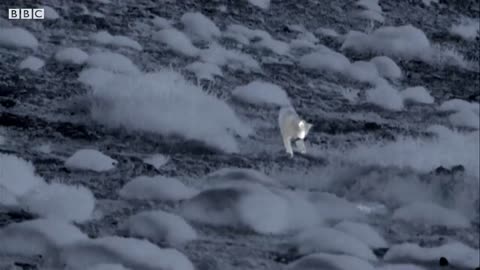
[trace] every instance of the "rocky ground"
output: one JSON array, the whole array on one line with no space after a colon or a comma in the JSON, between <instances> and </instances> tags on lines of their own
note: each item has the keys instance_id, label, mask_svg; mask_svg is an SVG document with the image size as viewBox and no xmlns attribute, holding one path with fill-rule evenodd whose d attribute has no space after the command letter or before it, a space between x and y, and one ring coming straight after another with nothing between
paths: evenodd
<instances>
[{"instance_id":1,"label":"rocky ground","mask_svg":"<svg viewBox=\"0 0 480 270\"><path fill-rule=\"evenodd\" d=\"M120 48L110 48L127 56L145 72L167 67L181 70L192 59L173 54L151 38L152 32L149 21L153 15L176 19L188 11L199 11L210 18L222 29L232 23L240 23L255 29L266 30L278 39L288 41L296 35L288 26L300 24L313 31L319 27L329 27L342 34L353 29L364 30L368 23L350 16L354 10L351 0L332 1L322 0L273 1L269 10L261 10L244 1L217 0L207 1L184 0L180 1L128 0L104 4L94 0L76 1L5 0L0 2L0 26L16 25L24 27L36 36L41 46L33 53L47 61L42 72L18 71L18 63L33 52L28 49L15 49L0 47L0 133L9 139L9 144L0 145L0 153L14 154L33 163L38 174L48 181L57 180L71 184L81 184L91 189L104 216L78 226L91 237L119 234L117 225L130 215L142 210L158 208L170 211L179 205L172 203L127 202L118 198L117 191L132 178L139 175L162 175L180 178L192 186L205 187L200 178L218 168L231 167L255 168L273 176L291 174L298 178L314 179L333 162L322 150L344 148L367 141L393 141L403 136L417 137L425 135L425 126L432 124L446 124L445 115L436 111L433 105L409 105L398 113L367 104L352 104L340 95L337 89L354 88L363 93L370 86L333 75L305 71L296 64L266 63L267 56L290 61L261 50L244 49L261 63L263 74L250 74L224 69L225 77L216 80L209 88L215 95L228 100L234 86L246 84L253 79L265 79L280 86L286 91L298 113L315 125L307 140L314 150L308 155L297 155L292 160L285 154L277 126L277 108L259 107L232 100L228 101L246 122L261 123L254 136L240 143L240 154L226 154L194 141L151 133L108 128L92 121L81 99L89 89L76 79L83 67L59 63L52 57L59 47L74 46L88 51L93 47L88 35L99 30L126 35L143 45L141 52ZM285 264L296 258L281 247L287 236L263 236L247 231L192 223L202 238L181 249L199 270L287 269ZM394 0L381 0L380 4L385 14L385 25L401 25L409 23L423 30L433 43L454 47L469 60L479 62L479 40L467 41L448 35L448 27L463 14L479 20L479 1L466 1L462 5L453 1L427 6L418 1ZM398 61L405 75L399 86L423 85L430 90L436 104L455 98L479 103L479 72L453 66L431 65L416 61ZM289 180L290 188L327 191L354 201L369 201L379 199L369 190L382 185L382 180L364 179L374 171L386 180L399 175L411 175L427 182L452 177L450 172L445 176L402 168L376 165L348 164L350 180L322 187L312 184L297 186ZM419 226L393 221L384 217L372 217L370 222L390 243L413 242L426 246L438 245L449 239L458 239L474 248L479 249L478 205L470 228L455 229L432 226ZM70 170L64 167L64 159L80 148L96 148L120 162L114 171L100 173ZM29 21L6 21L6 9L15 6L36 6L42 4L55 8L62 15L59 20ZM33 218L30 214L23 212L0 212L0 226ZM161 153L170 157L170 161L158 170L141 159L151 153ZM318 35L321 44L338 50L342 43L333 38ZM80 14L82 4L90 10L102 13L104 18ZM37 152L34 147L51 142L53 151L49 153ZM26 265L19 269L36 269L37 260L21 258ZM345 55L352 60L366 59L366 57L349 52ZM369 181L360 192L357 181ZM470 185L478 188L478 178L464 176L477 184ZM227 7L226 13L217 10L221 3ZM430 269L444 269L438 266L426 265ZM224 46L233 46L232 42L224 40ZM432 189L441 185L434 183Z\"/></svg>"}]
</instances>

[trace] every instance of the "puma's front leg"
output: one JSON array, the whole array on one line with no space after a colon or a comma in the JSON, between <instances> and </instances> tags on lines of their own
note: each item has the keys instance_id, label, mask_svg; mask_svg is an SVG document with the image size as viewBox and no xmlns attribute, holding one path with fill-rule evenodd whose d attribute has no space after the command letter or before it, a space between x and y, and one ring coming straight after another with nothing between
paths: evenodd
<instances>
[{"instance_id":1,"label":"puma's front leg","mask_svg":"<svg viewBox=\"0 0 480 270\"><path fill-rule=\"evenodd\" d=\"M305 141L300 139L296 141L296 146L300 153L305 154L307 153L306 148L306 147L304 142Z\"/></svg>"},{"instance_id":2,"label":"puma's front leg","mask_svg":"<svg viewBox=\"0 0 480 270\"><path fill-rule=\"evenodd\" d=\"M284 136L283 141L285 148L286 152L291 156L289 157L293 157L293 151L290 138L289 137L285 137Z\"/></svg>"}]
</instances>

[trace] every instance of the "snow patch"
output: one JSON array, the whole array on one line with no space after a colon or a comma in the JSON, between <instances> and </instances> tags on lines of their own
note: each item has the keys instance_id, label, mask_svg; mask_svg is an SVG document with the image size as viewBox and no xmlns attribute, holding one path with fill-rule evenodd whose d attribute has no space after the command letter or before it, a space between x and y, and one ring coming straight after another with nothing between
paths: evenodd
<instances>
[{"instance_id":1,"label":"snow patch","mask_svg":"<svg viewBox=\"0 0 480 270\"><path fill-rule=\"evenodd\" d=\"M55 59L60 62L73 64L80 65L86 62L88 58L89 57L87 53L82 50L78 48L70 47L72 48L65 48L59 51L55 54Z\"/></svg>"},{"instance_id":2,"label":"snow patch","mask_svg":"<svg viewBox=\"0 0 480 270\"><path fill-rule=\"evenodd\" d=\"M167 28L154 33L153 39L166 45L169 49L178 54L190 57L194 57L198 55L200 51L197 47L194 46L188 36L187 37L184 33L173 28Z\"/></svg>"},{"instance_id":3,"label":"snow patch","mask_svg":"<svg viewBox=\"0 0 480 270\"><path fill-rule=\"evenodd\" d=\"M147 164L152 165L155 169L159 170L158 169L166 164L167 164L170 159L169 157L161 154L156 154L152 155L143 159L143 162Z\"/></svg>"},{"instance_id":4,"label":"snow patch","mask_svg":"<svg viewBox=\"0 0 480 270\"><path fill-rule=\"evenodd\" d=\"M384 82L378 82L374 88L367 90L366 95L366 101L369 103L374 104L382 108L389 110L396 111L401 111L404 107L404 103L403 98L399 91L387 82L383 81Z\"/></svg>"},{"instance_id":5,"label":"snow patch","mask_svg":"<svg viewBox=\"0 0 480 270\"><path fill-rule=\"evenodd\" d=\"M16 196L20 196L39 186L45 185L44 179L39 176L35 175L35 169L32 163L24 160L14 155L4 154L0 153L0 186L2 186L7 190Z\"/></svg>"},{"instance_id":6,"label":"snow patch","mask_svg":"<svg viewBox=\"0 0 480 270\"><path fill-rule=\"evenodd\" d=\"M478 20L470 19L464 19L463 21L458 24L456 24L452 25L449 29L449 33L452 35L457 36L464 39L468 41L474 40L478 36L480 27L480 23Z\"/></svg>"},{"instance_id":7,"label":"snow patch","mask_svg":"<svg viewBox=\"0 0 480 270\"><path fill-rule=\"evenodd\" d=\"M269 104L281 106L287 106L291 104L289 99L286 93L282 88L277 85L268 82L260 81L256 80L251 82L246 85L236 87L232 92L232 96L236 98L245 102L258 105Z\"/></svg>"},{"instance_id":8,"label":"snow patch","mask_svg":"<svg viewBox=\"0 0 480 270\"><path fill-rule=\"evenodd\" d=\"M331 72L343 74L351 65L349 59L342 54L332 50L326 47L321 47L319 51L310 53L300 57L299 62L300 67L307 69L314 70L318 72Z\"/></svg>"},{"instance_id":9,"label":"snow patch","mask_svg":"<svg viewBox=\"0 0 480 270\"><path fill-rule=\"evenodd\" d=\"M92 101L91 115L94 120L113 128L122 127L132 130L136 130L160 133L164 135L177 135L192 140L197 140L217 149L227 152L238 152L238 147L234 135L245 137L252 133L252 129L241 121L236 115L232 108L223 101L211 95L206 94L203 90L187 81L181 74L173 71L159 71L159 72L143 74L138 76L114 76L112 80L95 87L91 97Z\"/></svg>"},{"instance_id":10,"label":"snow patch","mask_svg":"<svg viewBox=\"0 0 480 270\"><path fill-rule=\"evenodd\" d=\"M212 180L217 181L221 183L225 181L244 181L253 183L257 183L269 186L274 186L279 184L275 180L262 172L253 169L243 168L228 167L226 168L222 168L208 174L205 178L207 180Z\"/></svg>"},{"instance_id":11,"label":"snow patch","mask_svg":"<svg viewBox=\"0 0 480 270\"><path fill-rule=\"evenodd\" d=\"M212 41L217 38L222 34L220 30L211 19L199 12L188 12L183 14L180 20L184 26L184 30L190 37L193 41L204 41L208 42Z\"/></svg>"},{"instance_id":12,"label":"snow patch","mask_svg":"<svg viewBox=\"0 0 480 270\"><path fill-rule=\"evenodd\" d=\"M52 183L40 186L25 194L20 199L21 204L30 212L38 215L41 217L59 220L81 222L85 222L91 218L95 205L95 198L90 190L82 186L71 186L59 183Z\"/></svg>"},{"instance_id":13,"label":"snow patch","mask_svg":"<svg viewBox=\"0 0 480 270\"><path fill-rule=\"evenodd\" d=\"M270 6L270 0L248 0L249 3L264 10L267 10Z\"/></svg>"},{"instance_id":14,"label":"snow patch","mask_svg":"<svg viewBox=\"0 0 480 270\"><path fill-rule=\"evenodd\" d=\"M90 55L88 59L87 58L87 63L90 67L103 69L109 71L116 73L133 74L139 74L140 72L139 68L128 58L124 55L112 52L98 52Z\"/></svg>"},{"instance_id":15,"label":"snow patch","mask_svg":"<svg viewBox=\"0 0 480 270\"><path fill-rule=\"evenodd\" d=\"M367 82L373 84L380 79L380 75L377 69L376 65L370 62L362 61L357 61L349 65L349 66L346 71L346 74L351 78L360 82Z\"/></svg>"},{"instance_id":16,"label":"snow patch","mask_svg":"<svg viewBox=\"0 0 480 270\"><path fill-rule=\"evenodd\" d=\"M467 218L453 210L442 207L432 203L424 202L415 202L395 210L392 217L393 219L402 220L406 222L411 223L427 226L442 226L458 228L467 228L471 225Z\"/></svg>"},{"instance_id":17,"label":"snow patch","mask_svg":"<svg viewBox=\"0 0 480 270\"><path fill-rule=\"evenodd\" d=\"M99 238L76 242L62 249L61 256L62 260L69 269L82 270L100 264L120 264L132 269L160 269L183 270L194 270L193 264L187 257L178 251L173 249L163 249L145 240L112 236Z\"/></svg>"},{"instance_id":18,"label":"snow patch","mask_svg":"<svg viewBox=\"0 0 480 270\"><path fill-rule=\"evenodd\" d=\"M429 247L420 247L419 245L411 243L404 243L392 246L384 256L384 260L390 262L407 262L430 263L433 265L437 265L440 258L445 257L451 266L456 267L472 269L479 266L479 249L474 249L459 242L452 242L440 246L428 248Z\"/></svg>"},{"instance_id":19,"label":"snow patch","mask_svg":"<svg viewBox=\"0 0 480 270\"><path fill-rule=\"evenodd\" d=\"M402 76L402 72L399 66L390 58L386 56L376 56L369 61L374 64L375 64L380 75L385 78L392 79L400 79Z\"/></svg>"},{"instance_id":20,"label":"snow patch","mask_svg":"<svg viewBox=\"0 0 480 270\"><path fill-rule=\"evenodd\" d=\"M229 50L216 43L212 43L207 50L201 50L200 56L201 60L207 63L211 63L222 67L226 66L234 70L238 69L247 72L253 71L257 72L261 70L260 66L256 60L249 55L236 50Z\"/></svg>"},{"instance_id":21,"label":"snow patch","mask_svg":"<svg viewBox=\"0 0 480 270\"><path fill-rule=\"evenodd\" d=\"M413 87L409 87L400 92L401 96L403 97L404 101L407 101L416 103L429 104L433 104L435 100L434 99L426 88L422 86L417 86Z\"/></svg>"},{"instance_id":22,"label":"snow patch","mask_svg":"<svg viewBox=\"0 0 480 270\"><path fill-rule=\"evenodd\" d=\"M55 256L58 251L62 246L86 239L88 237L84 234L75 226L59 220L47 219L36 219L17 223L12 223L0 229L0 240L2 244L0 247L0 254L14 255L31 256L41 255L48 260L49 256Z\"/></svg>"},{"instance_id":23,"label":"snow patch","mask_svg":"<svg viewBox=\"0 0 480 270\"><path fill-rule=\"evenodd\" d=\"M221 77L223 77L223 73L221 69L216 64L208 63L201 62L197 61L186 66L185 69L195 74L196 78L199 80L205 80L214 81L214 80L216 76Z\"/></svg>"},{"instance_id":24,"label":"snow patch","mask_svg":"<svg viewBox=\"0 0 480 270\"><path fill-rule=\"evenodd\" d=\"M472 111L467 110L464 110L451 114L448 118L451 124L457 127L466 127L475 129L479 129L480 125L480 119L478 113L476 113Z\"/></svg>"},{"instance_id":25,"label":"snow patch","mask_svg":"<svg viewBox=\"0 0 480 270\"><path fill-rule=\"evenodd\" d=\"M297 235L292 239L292 243L297 249L300 254L309 254L322 252L349 255L370 261L377 261L376 257L370 248L364 243L356 238L345 233L334 229L328 228L318 227L306 230Z\"/></svg>"},{"instance_id":26,"label":"snow patch","mask_svg":"<svg viewBox=\"0 0 480 270\"><path fill-rule=\"evenodd\" d=\"M161 17L158 16L154 16L152 20L152 24L156 27L160 29L170 28L172 27L172 23L171 20Z\"/></svg>"},{"instance_id":27,"label":"snow patch","mask_svg":"<svg viewBox=\"0 0 480 270\"><path fill-rule=\"evenodd\" d=\"M45 64L44 60L41 59L34 56L29 56L26 58L21 62L20 61L19 68L22 69L28 69L35 72L40 70Z\"/></svg>"},{"instance_id":28,"label":"snow patch","mask_svg":"<svg viewBox=\"0 0 480 270\"><path fill-rule=\"evenodd\" d=\"M177 201L187 199L195 196L197 192L193 189L188 187L177 179L160 176L151 177L145 176L139 176L126 183L119 192L119 194L122 198L129 199L154 200Z\"/></svg>"},{"instance_id":29,"label":"snow patch","mask_svg":"<svg viewBox=\"0 0 480 270\"><path fill-rule=\"evenodd\" d=\"M77 151L65 161L65 166L70 169L83 170L89 170L97 172L101 172L108 171L114 169L118 162L115 160L97 150L91 149L82 149Z\"/></svg>"},{"instance_id":30,"label":"snow patch","mask_svg":"<svg viewBox=\"0 0 480 270\"><path fill-rule=\"evenodd\" d=\"M373 270L377 269L369 263L364 260L352 256L344 255L339 255L324 253L318 253L306 256L290 264L288 268L290 270L317 270L321 269L348 270Z\"/></svg>"},{"instance_id":31,"label":"snow patch","mask_svg":"<svg viewBox=\"0 0 480 270\"><path fill-rule=\"evenodd\" d=\"M345 39L340 50L351 50L357 53L382 54L388 56L409 60L416 59L425 59L425 55L431 52L430 42L423 31L411 25L406 25L402 26L387 26L378 28L370 34L367 34L356 31L351 31L345 35Z\"/></svg>"},{"instance_id":32,"label":"snow patch","mask_svg":"<svg viewBox=\"0 0 480 270\"><path fill-rule=\"evenodd\" d=\"M145 238L155 243L167 242L171 246L181 246L189 242L197 239L197 233L183 218L176 215L159 210L154 211L145 211L130 217L128 219L122 226L127 231L129 236Z\"/></svg>"},{"instance_id":33,"label":"snow patch","mask_svg":"<svg viewBox=\"0 0 480 270\"><path fill-rule=\"evenodd\" d=\"M12 27L4 28L0 27L0 46L11 48L25 48L36 49L38 46L38 40L28 31L23 28L17 27Z\"/></svg>"},{"instance_id":34,"label":"snow patch","mask_svg":"<svg viewBox=\"0 0 480 270\"><path fill-rule=\"evenodd\" d=\"M365 243L371 248L384 248L389 246L386 241L374 228L367 224L351 221L343 221L335 225L334 229L341 231L350 235Z\"/></svg>"}]
</instances>

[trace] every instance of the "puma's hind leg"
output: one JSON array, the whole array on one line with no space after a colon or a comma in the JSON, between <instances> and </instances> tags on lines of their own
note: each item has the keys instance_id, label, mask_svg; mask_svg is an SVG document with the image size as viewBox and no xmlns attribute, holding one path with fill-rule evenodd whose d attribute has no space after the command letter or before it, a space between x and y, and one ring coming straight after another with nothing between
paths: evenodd
<instances>
[{"instance_id":1,"label":"puma's hind leg","mask_svg":"<svg viewBox=\"0 0 480 270\"><path fill-rule=\"evenodd\" d=\"M290 157L293 157L293 151L290 138L288 137L284 137L283 140L283 144L284 142L285 149L288 155L289 153Z\"/></svg>"}]
</instances>

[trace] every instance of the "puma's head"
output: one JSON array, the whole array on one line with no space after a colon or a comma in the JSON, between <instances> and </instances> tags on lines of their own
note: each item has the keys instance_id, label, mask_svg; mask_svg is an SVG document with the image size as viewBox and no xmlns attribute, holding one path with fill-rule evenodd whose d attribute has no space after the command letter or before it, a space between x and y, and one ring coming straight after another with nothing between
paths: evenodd
<instances>
[{"instance_id":1,"label":"puma's head","mask_svg":"<svg viewBox=\"0 0 480 270\"><path fill-rule=\"evenodd\" d=\"M304 139L308 134L310 129L312 128L313 124L308 123L304 120L300 120L298 124L299 128L299 132L298 136L300 139Z\"/></svg>"}]
</instances>

